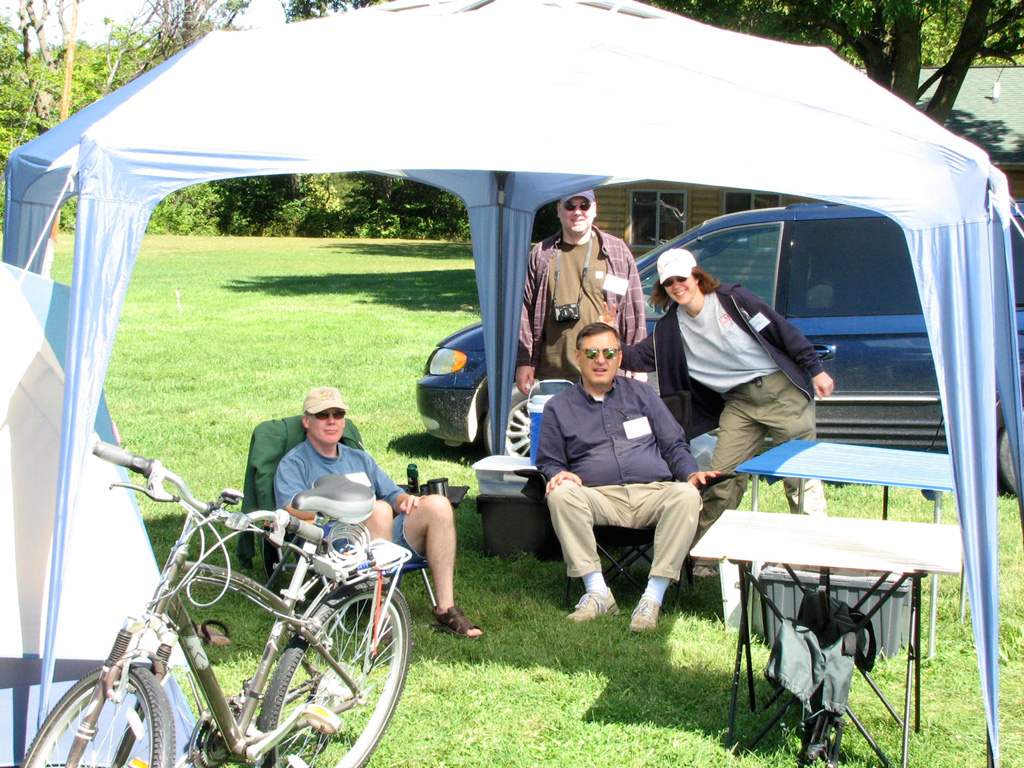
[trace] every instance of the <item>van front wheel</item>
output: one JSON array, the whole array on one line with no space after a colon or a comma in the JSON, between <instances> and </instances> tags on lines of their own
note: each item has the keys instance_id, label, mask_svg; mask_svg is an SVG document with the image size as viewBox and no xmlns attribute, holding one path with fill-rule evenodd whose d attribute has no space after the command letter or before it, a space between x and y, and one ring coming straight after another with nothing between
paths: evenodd
<instances>
[{"instance_id":1,"label":"van front wheel","mask_svg":"<svg viewBox=\"0 0 1024 768\"><path fill-rule=\"evenodd\" d=\"M1012 455L1009 444L1007 430L1004 428L999 431L998 442L998 474L1000 489L1005 493L1012 495L1017 495L1017 485L1013 466Z\"/></svg>"}]
</instances>

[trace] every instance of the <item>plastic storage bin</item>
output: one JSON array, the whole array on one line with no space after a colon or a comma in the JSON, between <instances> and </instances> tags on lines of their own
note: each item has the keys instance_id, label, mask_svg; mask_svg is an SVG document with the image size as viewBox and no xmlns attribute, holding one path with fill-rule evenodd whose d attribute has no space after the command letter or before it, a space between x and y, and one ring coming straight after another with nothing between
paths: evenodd
<instances>
[{"instance_id":1,"label":"plastic storage bin","mask_svg":"<svg viewBox=\"0 0 1024 768\"><path fill-rule=\"evenodd\" d=\"M489 556L508 556L520 553L531 553L544 560L561 560L561 548L551 523L547 505L521 496L516 497L487 495L480 495L477 499L477 508L482 517L484 545L484 553Z\"/></svg>"},{"instance_id":2,"label":"plastic storage bin","mask_svg":"<svg viewBox=\"0 0 1024 768\"><path fill-rule=\"evenodd\" d=\"M907 580L871 619L879 655L896 656L904 646L909 636L911 582ZM759 579L767 594L787 618L795 618L803 594L785 569L779 566L768 566L761 570ZM877 575L833 575L830 579L830 595L853 607L878 579ZM756 590L751 590L752 609L750 613L752 631L765 639L768 646L772 646L779 628L779 619L763 602ZM865 603L860 609L865 612L877 604L879 596L886 593L899 577L891 576ZM805 586L816 587L819 582L819 573L796 570L797 574Z\"/></svg>"},{"instance_id":3,"label":"plastic storage bin","mask_svg":"<svg viewBox=\"0 0 1024 768\"><path fill-rule=\"evenodd\" d=\"M476 472L480 495L487 495L521 497L521 491L527 479L515 474L515 470L533 467L528 457L500 455L494 455L484 458L472 465Z\"/></svg>"}]
</instances>

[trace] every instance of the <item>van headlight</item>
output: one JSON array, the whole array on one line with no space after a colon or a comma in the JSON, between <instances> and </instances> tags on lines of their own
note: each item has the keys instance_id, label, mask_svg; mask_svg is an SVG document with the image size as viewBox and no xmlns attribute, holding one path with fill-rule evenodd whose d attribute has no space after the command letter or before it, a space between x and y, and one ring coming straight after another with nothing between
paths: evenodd
<instances>
[{"instance_id":1,"label":"van headlight","mask_svg":"<svg viewBox=\"0 0 1024 768\"><path fill-rule=\"evenodd\" d=\"M432 375L441 375L454 373L460 371L465 367L467 360L466 354L456 349L444 348L438 348L432 355L428 363L428 373Z\"/></svg>"}]
</instances>

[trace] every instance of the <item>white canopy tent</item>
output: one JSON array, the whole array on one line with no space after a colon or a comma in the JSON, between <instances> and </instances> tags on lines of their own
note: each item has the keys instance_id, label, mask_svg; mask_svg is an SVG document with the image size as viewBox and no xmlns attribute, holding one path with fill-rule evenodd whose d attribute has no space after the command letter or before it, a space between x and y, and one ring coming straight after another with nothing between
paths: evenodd
<instances>
[{"instance_id":1,"label":"white canopy tent","mask_svg":"<svg viewBox=\"0 0 1024 768\"><path fill-rule=\"evenodd\" d=\"M978 148L959 139L824 50L791 46L721 31L632 2L515 0L408 3L401 1L336 17L245 33L214 33L150 73L13 153L8 166L4 260L21 266L37 259L54 207L72 194L79 199L57 521L69 518L128 279L152 208L169 192L199 182L247 175L375 170L428 182L459 194L469 211L491 382L511 382L519 313L533 216L539 205L582 188L637 179L658 179L767 190L857 205L887 214L906 230L938 371L964 537L967 576L993 760L998 763L998 604L996 518L996 394L1006 406L1011 441L1020 467L1021 403L1008 246L1009 199L1005 178ZM489 388L496 433L507 415L506 388ZM53 557L61 563L65 545L57 540Z\"/></svg>"}]
</instances>

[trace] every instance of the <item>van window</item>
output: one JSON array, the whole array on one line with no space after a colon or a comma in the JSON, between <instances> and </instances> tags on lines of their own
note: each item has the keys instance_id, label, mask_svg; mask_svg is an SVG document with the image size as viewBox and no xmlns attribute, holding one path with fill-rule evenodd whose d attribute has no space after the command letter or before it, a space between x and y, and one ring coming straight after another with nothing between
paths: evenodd
<instances>
[{"instance_id":1,"label":"van window","mask_svg":"<svg viewBox=\"0 0 1024 768\"><path fill-rule=\"evenodd\" d=\"M734 227L713 232L683 246L692 252L702 268L723 283L738 283L753 291L770 304L774 304L778 261L781 243L782 222L771 223Z\"/></svg>"},{"instance_id":2,"label":"van window","mask_svg":"<svg viewBox=\"0 0 1024 768\"><path fill-rule=\"evenodd\" d=\"M793 223L785 314L790 317L819 317L902 315L922 314L922 309L903 230L893 220L883 217L797 221Z\"/></svg>"}]
</instances>

